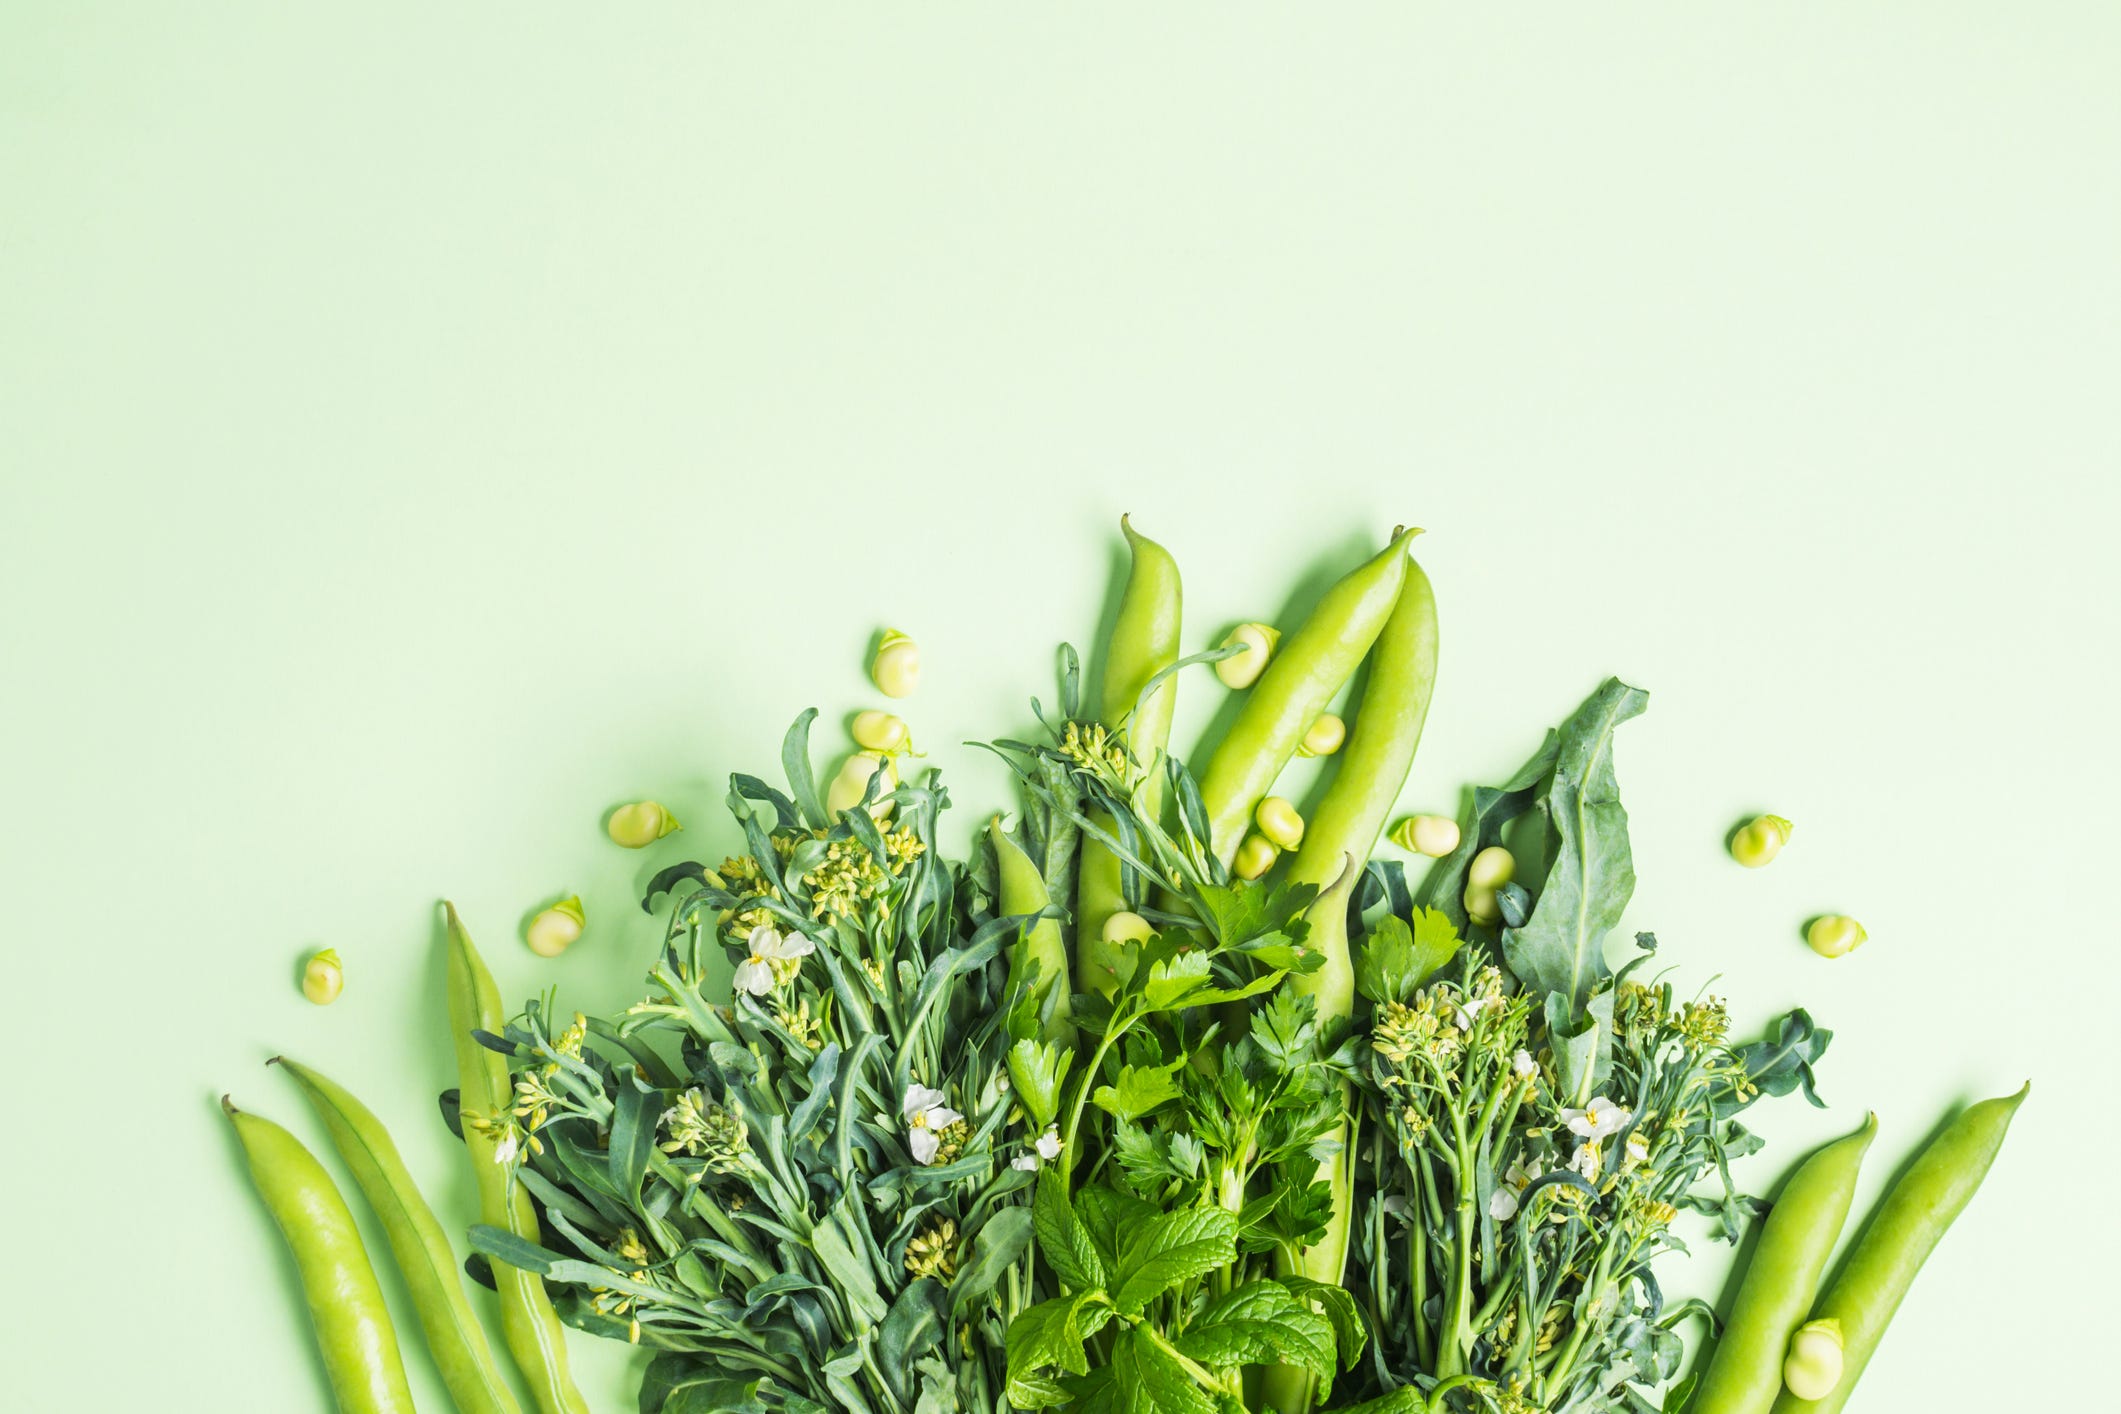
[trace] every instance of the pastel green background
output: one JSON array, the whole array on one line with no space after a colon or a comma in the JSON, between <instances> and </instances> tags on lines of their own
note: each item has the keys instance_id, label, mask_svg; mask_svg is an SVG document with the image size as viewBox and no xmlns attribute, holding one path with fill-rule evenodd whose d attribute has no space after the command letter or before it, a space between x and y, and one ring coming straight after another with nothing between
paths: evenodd
<instances>
[{"instance_id":1,"label":"pastel green background","mask_svg":"<svg viewBox=\"0 0 2121 1414\"><path fill-rule=\"evenodd\" d=\"M1281 614L1406 519L1443 604L1443 684L1405 806L1451 810L1464 783L1501 777L1608 671L1653 692L1618 748L1642 880L1630 918L1752 1025L1800 1000L1836 1031L1821 1113L1785 1103L1758 1112L1773 1147L1742 1173L1767 1188L1806 1145L1882 1115L1865 1202L1948 1105L2036 1082L1989 1186L1926 1271L1855 1403L1863 1411L2067 1407L2104 1353L2112 1307L2112 868L2121 308L2121 8L2079 4L350 6L9 3L0 16L0 748L9 1051L4 1359L9 1410L316 1408L326 1399L286 1264L213 1106L220 1091L322 1138L265 1058L283 1048L349 1083L387 1117L433 1197L464 1222L470 1186L432 1105L449 1078L432 904L454 897L515 998L549 986L583 1007L629 1001L657 932L633 899L653 867L731 843L717 803L731 769L768 770L792 714L870 706L860 656L879 624L910 628L929 667L908 715L955 793L960 839L1003 799L996 767L957 742L1024 729L1059 639L1094 639L1129 511L1181 559L1195 646L1242 617ZM588 900L589 936L557 964L520 945L526 912L572 888ZM600 814L639 795L669 801L689 828L643 855L604 842ZM1757 875L1722 857L1726 827L1760 807L1796 820L1795 844ZM1874 941L1837 965L1803 950L1799 921L1827 908L1861 916ZM344 1000L318 1011L293 988L300 957L326 943L346 956ZM626 1353L576 1339L599 1408L629 1409ZM1222 693L1205 675L1185 685L1184 718L1203 725ZM1726 1258L1705 1241L1684 1285L1715 1293ZM408 1339L417 1392L445 1408L431 1365Z\"/></svg>"}]
</instances>

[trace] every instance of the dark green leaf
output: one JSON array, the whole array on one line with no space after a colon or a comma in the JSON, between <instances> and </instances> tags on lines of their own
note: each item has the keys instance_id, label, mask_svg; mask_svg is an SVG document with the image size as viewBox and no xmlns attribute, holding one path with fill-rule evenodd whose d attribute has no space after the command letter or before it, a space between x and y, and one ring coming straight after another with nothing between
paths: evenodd
<instances>
[{"instance_id":1,"label":"dark green leaf","mask_svg":"<svg viewBox=\"0 0 2121 1414\"><path fill-rule=\"evenodd\" d=\"M1211 1302L1173 1343L1184 1355L1215 1370L1279 1362L1309 1371L1321 1380L1321 1397L1327 1397L1336 1367L1334 1329L1326 1316L1276 1281L1256 1279Z\"/></svg>"},{"instance_id":2,"label":"dark green leaf","mask_svg":"<svg viewBox=\"0 0 2121 1414\"><path fill-rule=\"evenodd\" d=\"M1610 678L1560 727L1558 750L1544 802L1549 845L1546 875L1531 915L1523 927L1505 932L1502 951L1512 972L1534 992L1559 992L1568 999L1571 1015L1580 1014L1597 984L1609 975L1602 948L1632 894L1635 876L1613 758L1616 727L1644 711L1647 693Z\"/></svg>"},{"instance_id":3,"label":"dark green leaf","mask_svg":"<svg viewBox=\"0 0 2121 1414\"><path fill-rule=\"evenodd\" d=\"M1809 1102L1818 1107L1824 1107L1814 1088L1813 1065L1824 1055L1834 1033L1817 1027L1805 1009L1797 1008L1781 1017L1773 1037L1739 1049L1736 1057L1758 1094L1742 1098L1728 1091L1716 1102L1717 1113L1727 1115L1743 1109L1761 1094L1781 1097L1801 1087Z\"/></svg>"},{"instance_id":4,"label":"dark green leaf","mask_svg":"<svg viewBox=\"0 0 2121 1414\"><path fill-rule=\"evenodd\" d=\"M971 1260L959 1271L950 1288L952 1311L961 1316L992 1292L1006 1269L1020 1258L1031 1240L1034 1224L1032 1212L1021 1206L1008 1206L998 1210L982 1224L974 1239Z\"/></svg>"},{"instance_id":5,"label":"dark green leaf","mask_svg":"<svg viewBox=\"0 0 2121 1414\"><path fill-rule=\"evenodd\" d=\"M1120 1405L1129 1414L1213 1414L1214 1404L1178 1361L1156 1344L1156 1338L1147 1329L1138 1327L1124 1334L1115 1346L1112 1362L1113 1377Z\"/></svg>"},{"instance_id":6,"label":"dark green leaf","mask_svg":"<svg viewBox=\"0 0 2121 1414\"><path fill-rule=\"evenodd\" d=\"M1032 1209L1034 1229L1042 1255L1065 1286L1080 1291L1101 1289L1106 1283L1107 1265L1090 1233L1067 1198L1065 1182L1052 1169L1042 1169Z\"/></svg>"},{"instance_id":7,"label":"dark green leaf","mask_svg":"<svg viewBox=\"0 0 2121 1414\"><path fill-rule=\"evenodd\" d=\"M622 1069L612 1093L613 1110L607 1161L613 1184L631 1201L639 1192L655 1147L659 1118L664 1108L662 1093L642 1087L629 1069Z\"/></svg>"},{"instance_id":8,"label":"dark green leaf","mask_svg":"<svg viewBox=\"0 0 2121 1414\"><path fill-rule=\"evenodd\" d=\"M782 751L783 767L789 781L794 799L802 814L802 822L814 828L825 828L830 822L816 786L808 748L809 730L818 713L813 706L800 713L785 736Z\"/></svg>"},{"instance_id":9,"label":"dark green leaf","mask_svg":"<svg viewBox=\"0 0 2121 1414\"><path fill-rule=\"evenodd\" d=\"M1123 1314L1137 1313L1155 1296L1235 1261L1238 1224L1235 1215L1221 1209L1198 1208L1158 1215L1122 1234L1111 1290L1116 1305Z\"/></svg>"}]
</instances>

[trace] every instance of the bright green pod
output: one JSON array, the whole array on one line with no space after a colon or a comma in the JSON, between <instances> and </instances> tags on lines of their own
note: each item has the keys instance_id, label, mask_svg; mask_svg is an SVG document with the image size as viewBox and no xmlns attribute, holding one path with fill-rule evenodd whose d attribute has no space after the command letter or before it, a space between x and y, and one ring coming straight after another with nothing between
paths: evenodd
<instances>
[{"instance_id":1,"label":"bright green pod","mask_svg":"<svg viewBox=\"0 0 2121 1414\"><path fill-rule=\"evenodd\" d=\"M281 1056L272 1061L293 1077L324 1124L333 1145L379 1219L408 1290L431 1353L455 1404L463 1414L518 1414L519 1407L500 1372L462 1284L457 1259L443 1227L416 1186L385 1126L356 1097L323 1075Z\"/></svg>"},{"instance_id":2,"label":"bright green pod","mask_svg":"<svg viewBox=\"0 0 2121 1414\"><path fill-rule=\"evenodd\" d=\"M397 1339L376 1276L348 1207L322 1165L293 1135L279 1125L237 1109L225 1095L221 1101L244 1149L251 1179L294 1256L328 1379L340 1414L413 1414L414 1407Z\"/></svg>"},{"instance_id":3,"label":"bright green pod","mask_svg":"<svg viewBox=\"0 0 2121 1414\"><path fill-rule=\"evenodd\" d=\"M1860 1131L1818 1149L1799 1166L1782 1188L1765 1223L1723 1331L1690 1408L1693 1414L1768 1414L1782 1388L1784 1363L1793 1334L1805 1323L1820 1280L1847 1217L1863 1159L1877 1132L1875 1113Z\"/></svg>"},{"instance_id":4,"label":"bright green pod","mask_svg":"<svg viewBox=\"0 0 2121 1414\"><path fill-rule=\"evenodd\" d=\"M1816 1400L1801 1399L1785 1390L1772 1405L1776 1414L1836 1414L1844 1405L1925 1260L1978 1189L2006 1137L2011 1119L2030 1091L2029 1081L2018 1093L1973 1104L1929 1144L1876 1207L1844 1266L1811 1313L1814 1320L1836 1319L1841 1325L1844 1362L1839 1382L1826 1397Z\"/></svg>"},{"instance_id":5,"label":"bright green pod","mask_svg":"<svg viewBox=\"0 0 2121 1414\"><path fill-rule=\"evenodd\" d=\"M1044 1027L1044 1038L1071 1046L1076 1035L1071 1016L1068 956L1058 919L1044 917L1025 930L1009 949L1008 986L1012 995L1034 963L1037 969L1040 1009L1051 999L1052 1008ZM1004 830L999 815L989 822L989 837L996 854L998 891L997 911L1000 916L1028 915L1044 911L1050 904L1050 893L1035 863Z\"/></svg>"},{"instance_id":6,"label":"bright green pod","mask_svg":"<svg viewBox=\"0 0 2121 1414\"><path fill-rule=\"evenodd\" d=\"M500 1035L506 1022L494 981L452 905L445 903L448 938L448 1010L459 1075L460 1105L465 1112L493 1116L512 1108L513 1090L505 1057L474 1040L475 1030ZM540 1414L590 1414L590 1407L572 1381L564 1339L564 1328L539 1276L504 1263L493 1263L504 1340ZM482 1221L533 1242L541 1241L537 1216L527 1188L512 1182L508 1169L494 1157L498 1138L467 1122L464 1137L480 1199Z\"/></svg>"},{"instance_id":7,"label":"bright green pod","mask_svg":"<svg viewBox=\"0 0 2121 1414\"><path fill-rule=\"evenodd\" d=\"M1257 804L1269 791L1307 733L1376 642L1399 599L1408 566L1407 546L1419 530L1402 530L1389 547L1333 585L1303 625L1287 638L1250 692L1236 721L1210 758L1199 784L1214 853L1226 864L1233 860ZM1341 774L1350 770L1344 758Z\"/></svg>"},{"instance_id":8,"label":"bright green pod","mask_svg":"<svg viewBox=\"0 0 2121 1414\"><path fill-rule=\"evenodd\" d=\"M1179 658L1183 589L1176 561L1161 545L1137 533L1124 516L1121 526L1131 549L1132 563L1106 653L1099 704L1099 720L1119 733L1129 752L1147 768L1167 746L1175 705L1176 677L1167 677L1136 710L1143 690L1151 678ZM1120 860L1098 840L1085 836L1078 866L1075 989L1110 995L1118 983L1118 964L1131 944L1105 938L1105 921L1125 908ZM1160 777L1155 777L1142 792L1147 806L1153 810L1161 797ZM1100 812L1092 818L1099 826L1109 828L1109 819Z\"/></svg>"}]
</instances>

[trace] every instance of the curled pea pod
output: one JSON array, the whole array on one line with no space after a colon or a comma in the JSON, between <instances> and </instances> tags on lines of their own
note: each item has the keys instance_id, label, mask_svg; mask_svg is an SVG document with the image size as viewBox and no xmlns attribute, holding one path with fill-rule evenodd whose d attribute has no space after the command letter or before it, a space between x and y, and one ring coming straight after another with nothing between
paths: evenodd
<instances>
[{"instance_id":1,"label":"curled pea pod","mask_svg":"<svg viewBox=\"0 0 2121 1414\"><path fill-rule=\"evenodd\" d=\"M1400 596L1408 562L1407 546L1419 530L1402 530L1389 547L1333 585L1301 628L1287 638L1250 692L1236 721L1211 757L1199 784L1213 851L1226 865L1233 860L1253 812L1318 718L1376 641Z\"/></svg>"},{"instance_id":2,"label":"curled pea pod","mask_svg":"<svg viewBox=\"0 0 2121 1414\"><path fill-rule=\"evenodd\" d=\"M491 1117L511 1108L513 1091L505 1058L474 1039L475 1030L499 1035L505 1022L494 981L452 905L445 903L448 943L448 1005L463 1110ZM493 1266L505 1342L541 1414L589 1414L589 1406L571 1379L561 1322L538 1274L499 1262ZM463 1135L474 1171L483 1222L534 1242L541 1239L531 1196L495 1158L496 1137L466 1123Z\"/></svg>"},{"instance_id":3,"label":"curled pea pod","mask_svg":"<svg viewBox=\"0 0 2121 1414\"><path fill-rule=\"evenodd\" d=\"M1179 658L1183 590L1176 561L1162 546L1135 531L1125 516L1121 525L1131 550L1131 565L1108 646L1100 691L1099 720L1119 732L1130 753L1146 767L1167 745L1175 704L1176 678L1166 678L1145 701L1137 701L1150 679ZM1126 908L1121 861L1100 842L1086 834L1078 867L1075 988L1081 992L1111 994L1118 982L1118 958L1130 944L1105 938L1106 922ZM1144 788L1144 807L1153 812L1161 796L1160 772ZM1093 822L1109 829L1109 819L1099 812Z\"/></svg>"},{"instance_id":4,"label":"curled pea pod","mask_svg":"<svg viewBox=\"0 0 2121 1414\"><path fill-rule=\"evenodd\" d=\"M323 1075L281 1056L272 1061L292 1077L320 1118L334 1146L382 1224L394 1257L410 1292L428 1347L456 1406L464 1414L518 1414L519 1406L504 1380L464 1290L455 1257L443 1227L413 1181L384 1125L356 1097Z\"/></svg>"},{"instance_id":5,"label":"curled pea pod","mask_svg":"<svg viewBox=\"0 0 2121 1414\"><path fill-rule=\"evenodd\" d=\"M1843 1267L1811 1313L1814 1322L1839 1321L1843 1361L1838 1383L1821 1399L1803 1399L1785 1390L1773 1404L1774 1414L1833 1414L1842 1409L1897 1308L1929 1254L1978 1189L2006 1137L2011 1119L2030 1091L2029 1081L2018 1093L1973 1104L1934 1140L1878 1204Z\"/></svg>"},{"instance_id":6,"label":"curled pea pod","mask_svg":"<svg viewBox=\"0 0 2121 1414\"><path fill-rule=\"evenodd\" d=\"M1793 1335L1806 1320L1822 1274L1844 1224L1864 1156L1877 1132L1874 1114L1860 1131L1820 1148L1800 1165L1783 1187L1765 1223L1718 1344L1690 1407L1691 1414L1768 1414L1782 1386L1784 1359Z\"/></svg>"},{"instance_id":7,"label":"curled pea pod","mask_svg":"<svg viewBox=\"0 0 2121 1414\"><path fill-rule=\"evenodd\" d=\"M1033 966L1037 968L1038 1008L1045 1017L1043 1032L1045 1039L1072 1046L1076 1030L1071 1021L1068 956L1058 919L1040 918L1023 932L1009 951L1008 985L1011 996ZM1003 916L1038 914L1050 905L1050 893L1037 867L1020 846L1003 830L999 815L990 822L988 834L997 859L998 911Z\"/></svg>"},{"instance_id":8,"label":"curled pea pod","mask_svg":"<svg viewBox=\"0 0 2121 1414\"><path fill-rule=\"evenodd\" d=\"M340 1414L410 1414L414 1407L395 1333L372 1266L346 1204L321 1164L293 1135L275 1123L239 1110L224 1095L222 1104L244 1149L251 1178L295 1258L328 1378Z\"/></svg>"}]
</instances>

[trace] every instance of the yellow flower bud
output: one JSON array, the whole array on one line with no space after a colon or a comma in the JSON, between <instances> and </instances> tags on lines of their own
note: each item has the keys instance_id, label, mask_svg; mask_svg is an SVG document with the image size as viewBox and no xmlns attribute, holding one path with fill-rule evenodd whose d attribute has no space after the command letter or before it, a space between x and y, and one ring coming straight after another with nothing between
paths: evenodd
<instances>
[{"instance_id":1,"label":"yellow flower bud","mask_svg":"<svg viewBox=\"0 0 2121 1414\"><path fill-rule=\"evenodd\" d=\"M1298 748L1298 754L1306 758L1333 754L1338 751L1346 737L1346 726L1342 719L1330 712L1320 716L1307 731Z\"/></svg>"},{"instance_id":2,"label":"yellow flower bud","mask_svg":"<svg viewBox=\"0 0 2121 1414\"><path fill-rule=\"evenodd\" d=\"M1271 841L1258 833L1247 834L1239 848L1233 866L1233 871L1240 879L1255 880L1269 872L1281 852Z\"/></svg>"},{"instance_id":3,"label":"yellow flower bud","mask_svg":"<svg viewBox=\"0 0 2121 1414\"><path fill-rule=\"evenodd\" d=\"M1784 1382L1791 1394L1799 1400L1813 1401L1825 1399L1839 1384L1844 1368L1844 1340L1839 1321L1834 1318L1824 1318L1801 1326L1791 1340L1784 1368Z\"/></svg>"},{"instance_id":4,"label":"yellow flower bud","mask_svg":"<svg viewBox=\"0 0 2121 1414\"><path fill-rule=\"evenodd\" d=\"M1463 897L1463 905L1470 921L1484 925L1492 925L1499 921L1500 914L1496 888L1468 885Z\"/></svg>"},{"instance_id":5,"label":"yellow flower bud","mask_svg":"<svg viewBox=\"0 0 2121 1414\"><path fill-rule=\"evenodd\" d=\"M338 997L343 987L343 971L340 958L336 950L327 948L313 955L305 965L301 985L302 992L308 1000L319 1006L328 1005Z\"/></svg>"},{"instance_id":6,"label":"yellow flower bud","mask_svg":"<svg viewBox=\"0 0 2121 1414\"><path fill-rule=\"evenodd\" d=\"M1112 913L1105 921L1102 931L1103 941L1111 944L1138 943L1146 940L1154 934L1153 926L1140 914L1125 910Z\"/></svg>"},{"instance_id":7,"label":"yellow flower bud","mask_svg":"<svg viewBox=\"0 0 2121 1414\"><path fill-rule=\"evenodd\" d=\"M1251 686L1266 668L1278 644L1280 633L1270 625L1254 622L1247 622L1238 626L1227 635L1220 646L1242 646L1247 651L1216 662L1213 666L1215 674L1229 689L1238 690Z\"/></svg>"},{"instance_id":8,"label":"yellow flower bud","mask_svg":"<svg viewBox=\"0 0 2121 1414\"><path fill-rule=\"evenodd\" d=\"M871 778L881 771L884 779L877 793L885 796L899 784L898 774L889 757L877 751L865 750L849 755L828 788L826 802L828 812L835 817L861 803ZM880 800L869 808L872 815L880 820L890 812L892 806Z\"/></svg>"},{"instance_id":9,"label":"yellow flower bud","mask_svg":"<svg viewBox=\"0 0 2121 1414\"><path fill-rule=\"evenodd\" d=\"M1255 821L1261 834L1280 850L1294 850L1301 844L1305 826L1301 816L1287 799L1277 796L1270 796L1263 799L1255 809Z\"/></svg>"},{"instance_id":10,"label":"yellow flower bud","mask_svg":"<svg viewBox=\"0 0 2121 1414\"><path fill-rule=\"evenodd\" d=\"M657 801L643 801L622 806L614 811L607 822L607 833L614 842L629 849L642 848L682 828L674 815Z\"/></svg>"},{"instance_id":11,"label":"yellow flower bud","mask_svg":"<svg viewBox=\"0 0 2121 1414\"><path fill-rule=\"evenodd\" d=\"M581 937L586 920L585 912L580 897L576 894L538 913L531 921L525 932L526 943L533 952L542 957L557 957Z\"/></svg>"},{"instance_id":12,"label":"yellow flower bud","mask_svg":"<svg viewBox=\"0 0 2121 1414\"><path fill-rule=\"evenodd\" d=\"M883 753L895 753L907 750L910 740L910 731L906 722L896 715L878 710L867 710L856 714L851 727L851 736L860 747Z\"/></svg>"},{"instance_id":13,"label":"yellow flower bud","mask_svg":"<svg viewBox=\"0 0 2121 1414\"><path fill-rule=\"evenodd\" d=\"M1467 877L1468 887L1493 891L1514 879L1515 860L1509 850L1501 845L1492 845L1478 852L1468 866Z\"/></svg>"},{"instance_id":14,"label":"yellow flower bud","mask_svg":"<svg viewBox=\"0 0 2121 1414\"><path fill-rule=\"evenodd\" d=\"M1806 941L1814 952L1825 958L1839 958L1855 950L1867 940L1867 933L1860 923L1849 916L1830 914L1815 919L1806 930Z\"/></svg>"},{"instance_id":15,"label":"yellow flower bud","mask_svg":"<svg viewBox=\"0 0 2121 1414\"><path fill-rule=\"evenodd\" d=\"M906 634L894 628L884 632L871 666L871 677L877 688L887 696L896 699L911 695L917 687L920 673L920 657L918 645Z\"/></svg>"},{"instance_id":16,"label":"yellow flower bud","mask_svg":"<svg viewBox=\"0 0 2121 1414\"><path fill-rule=\"evenodd\" d=\"M1389 837L1393 843L1411 852L1438 858L1448 855L1458 847L1462 834L1458 823L1451 818L1432 815L1415 815L1402 820L1392 830Z\"/></svg>"},{"instance_id":17,"label":"yellow flower bud","mask_svg":"<svg viewBox=\"0 0 2121 1414\"><path fill-rule=\"evenodd\" d=\"M1747 868L1760 868L1771 862L1789 841L1793 827L1789 820L1775 815L1761 815L1742 827L1732 836L1730 852L1736 861Z\"/></svg>"}]
</instances>

